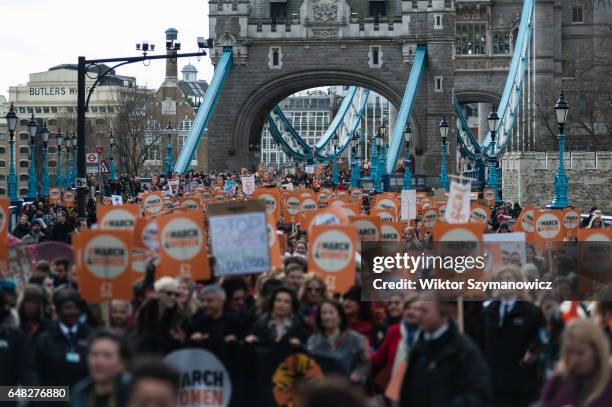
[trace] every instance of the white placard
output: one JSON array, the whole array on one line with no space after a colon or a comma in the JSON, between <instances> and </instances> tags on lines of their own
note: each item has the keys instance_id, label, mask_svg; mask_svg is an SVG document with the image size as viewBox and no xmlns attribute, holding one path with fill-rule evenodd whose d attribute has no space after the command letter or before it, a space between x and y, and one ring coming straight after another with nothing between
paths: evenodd
<instances>
[{"instance_id":1,"label":"white placard","mask_svg":"<svg viewBox=\"0 0 612 407\"><path fill-rule=\"evenodd\" d=\"M471 183L462 184L454 181L451 181L448 201L446 206L445 219L449 224L462 224L469 223L470 219L470 209L471 211L470 199Z\"/></svg>"},{"instance_id":2,"label":"white placard","mask_svg":"<svg viewBox=\"0 0 612 407\"><path fill-rule=\"evenodd\" d=\"M113 205L122 205L123 203L123 199L121 195L111 195L112 206Z\"/></svg>"},{"instance_id":3,"label":"white placard","mask_svg":"<svg viewBox=\"0 0 612 407\"><path fill-rule=\"evenodd\" d=\"M402 190L401 195L401 220L404 221L414 219L416 219L416 190Z\"/></svg>"},{"instance_id":4,"label":"white placard","mask_svg":"<svg viewBox=\"0 0 612 407\"><path fill-rule=\"evenodd\" d=\"M263 202L255 200L253 201L232 201L224 203L209 205L208 212L212 254L215 260L214 271L215 276L228 275L237 275L264 272L270 271L270 262L268 246L267 220L265 207Z\"/></svg>"},{"instance_id":5,"label":"white placard","mask_svg":"<svg viewBox=\"0 0 612 407\"><path fill-rule=\"evenodd\" d=\"M245 194L250 196L254 193L256 188L255 183L255 179L254 175L249 175L251 176L242 176L241 178L242 186L242 190Z\"/></svg>"},{"instance_id":6,"label":"white placard","mask_svg":"<svg viewBox=\"0 0 612 407\"><path fill-rule=\"evenodd\" d=\"M309 174L314 174L315 172L315 167L312 165L306 165L304 168L306 173Z\"/></svg>"}]
</instances>

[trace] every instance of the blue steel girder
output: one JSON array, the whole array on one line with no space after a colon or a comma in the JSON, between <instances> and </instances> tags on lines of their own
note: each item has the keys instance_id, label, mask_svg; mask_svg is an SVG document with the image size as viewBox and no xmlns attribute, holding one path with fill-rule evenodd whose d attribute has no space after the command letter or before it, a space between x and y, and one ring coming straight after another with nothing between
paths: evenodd
<instances>
[{"instance_id":1,"label":"blue steel girder","mask_svg":"<svg viewBox=\"0 0 612 407\"><path fill-rule=\"evenodd\" d=\"M500 118L500 122L496 130L496 136L495 151L489 151L492 143L491 132L488 133L482 145L478 145L479 152L485 151L485 155L499 157L510 139L516 119L520 103L520 98L523 91L529 56L530 47L533 31L533 20L535 16L535 0L524 0L519 30L511 64L497 113ZM458 133L461 143L467 147L469 141L475 140L467 124L461 108L454 99L456 113L464 131Z\"/></svg>"},{"instance_id":2,"label":"blue steel girder","mask_svg":"<svg viewBox=\"0 0 612 407\"><path fill-rule=\"evenodd\" d=\"M233 56L232 48L228 47L223 50L222 55L215 69L211 83L205 94L204 99L199 108L193 123L178 157L174 169L176 173L183 174L188 171L201 139L212 115L217 101L223 87L225 80L231 69L233 60Z\"/></svg>"},{"instance_id":3,"label":"blue steel girder","mask_svg":"<svg viewBox=\"0 0 612 407\"><path fill-rule=\"evenodd\" d=\"M409 77L398 113L389 144L389 150L386 159L385 165L387 174L391 174L395 171L395 167L400 154L400 151L404 141L404 128L412 112L423 73L425 69L426 61L427 46L422 44L417 46L417 50L414 59Z\"/></svg>"}]
</instances>

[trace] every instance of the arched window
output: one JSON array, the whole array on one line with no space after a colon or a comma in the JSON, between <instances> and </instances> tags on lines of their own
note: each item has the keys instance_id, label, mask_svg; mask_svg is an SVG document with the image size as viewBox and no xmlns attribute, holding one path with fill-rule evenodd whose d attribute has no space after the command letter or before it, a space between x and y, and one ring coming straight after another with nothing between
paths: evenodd
<instances>
[{"instance_id":1,"label":"arched window","mask_svg":"<svg viewBox=\"0 0 612 407\"><path fill-rule=\"evenodd\" d=\"M20 148L19 146L19 153L22 154L29 154L29 147L25 146L21 146Z\"/></svg>"},{"instance_id":2,"label":"arched window","mask_svg":"<svg viewBox=\"0 0 612 407\"><path fill-rule=\"evenodd\" d=\"M29 179L29 175L27 174L20 174L19 177L19 181L28 181Z\"/></svg>"},{"instance_id":3,"label":"arched window","mask_svg":"<svg viewBox=\"0 0 612 407\"><path fill-rule=\"evenodd\" d=\"M22 168L29 168L29 161L27 160L20 160L19 163L19 167Z\"/></svg>"},{"instance_id":4,"label":"arched window","mask_svg":"<svg viewBox=\"0 0 612 407\"><path fill-rule=\"evenodd\" d=\"M22 188L19 190L19 194L22 196L26 196L28 193L29 189L27 188Z\"/></svg>"}]
</instances>

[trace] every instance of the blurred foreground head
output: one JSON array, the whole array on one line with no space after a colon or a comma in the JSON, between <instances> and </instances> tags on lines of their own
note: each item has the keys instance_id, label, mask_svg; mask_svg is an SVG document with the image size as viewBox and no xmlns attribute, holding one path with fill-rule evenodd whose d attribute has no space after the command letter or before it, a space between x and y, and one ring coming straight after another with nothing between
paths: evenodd
<instances>
[{"instance_id":1,"label":"blurred foreground head","mask_svg":"<svg viewBox=\"0 0 612 407\"><path fill-rule=\"evenodd\" d=\"M341 406L362 407L368 407L365 398L359 389L349 384L345 379L338 377L327 378L323 381L317 381L304 384L299 393L300 407L337 407Z\"/></svg>"}]
</instances>

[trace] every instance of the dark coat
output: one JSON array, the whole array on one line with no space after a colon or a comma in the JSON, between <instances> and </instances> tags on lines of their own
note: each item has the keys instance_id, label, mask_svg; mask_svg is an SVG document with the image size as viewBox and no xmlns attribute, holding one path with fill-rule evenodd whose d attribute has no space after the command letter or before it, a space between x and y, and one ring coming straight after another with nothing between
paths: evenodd
<instances>
[{"instance_id":1,"label":"dark coat","mask_svg":"<svg viewBox=\"0 0 612 407\"><path fill-rule=\"evenodd\" d=\"M578 406L580 402L579 391L573 382L559 375L555 375L547 382L542 391L540 401L543 406L552 407ZM601 395L587 405L589 407L607 407L612 405L612 375L606 387Z\"/></svg>"},{"instance_id":2,"label":"dark coat","mask_svg":"<svg viewBox=\"0 0 612 407\"><path fill-rule=\"evenodd\" d=\"M477 346L467 337L459 333L455 324L451 320L448 330L440 337L431 341L425 341L424 336L420 336L410 353L406 372L403 380L400 397L400 407L474 407L488 406L491 400L491 385L487 366Z\"/></svg>"},{"instance_id":3,"label":"dark coat","mask_svg":"<svg viewBox=\"0 0 612 407\"><path fill-rule=\"evenodd\" d=\"M86 358L88 347L89 330L85 325L80 325L77 331L75 344L70 344L69 340L62 332L58 323L54 323L48 331L42 333L36 342L36 370L38 374L38 378L37 383L41 385L54 386L72 386L82 379L87 376ZM79 355L78 362L68 360L68 353L73 352Z\"/></svg>"},{"instance_id":4,"label":"dark coat","mask_svg":"<svg viewBox=\"0 0 612 407\"><path fill-rule=\"evenodd\" d=\"M495 301L484 309L481 315L482 331L482 347L485 358L491 370L493 382L493 388L495 392L530 392L537 396L538 382L538 363L523 365L522 360L527 350L537 352L541 346L540 337L540 330L544 329L545 323L543 316L537 306L525 301L517 301L508 315L504 318L503 325L499 327L499 319L500 301Z\"/></svg>"},{"instance_id":5,"label":"dark coat","mask_svg":"<svg viewBox=\"0 0 612 407\"><path fill-rule=\"evenodd\" d=\"M94 392L94 382L89 376L76 384L70 391L70 407L90 407L89 398L93 390ZM112 396L115 401L115 406L124 406L127 402L126 391L129 380L129 375L123 374L116 380L114 392Z\"/></svg>"},{"instance_id":6,"label":"dark coat","mask_svg":"<svg viewBox=\"0 0 612 407\"><path fill-rule=\"evenodd\" d=\"M26 384L28 381L25 376L27 372L27 366L24 362L26 353L25 346L25 337L20 331L14 328L0 327L0 386L13 386L19 384Z\"/></svg>"},{"instance_id":7,"label":"dark coat","mask_svg":"<svg viewBox=\"0 0 612 407\"><path fill-rule=\"evenodd\" d=\"M23 225L19 222L12 232L12 235L19 239L23 238L24 237L30 233L31 229L30 225L29 224Z\"/></svg>"},{"instance_id":8,"label":"dark coat","mask_svg":"<svg viewBox=\"0 0 612 407\"><path fill-rule=\"evenodd\" d=\"M53 226L52 232L48 240L68 243L70 242L70 235L74 230L74 226L70 223L66 221L62 224L58 223Z\"/></svg>"}]
</instances>

